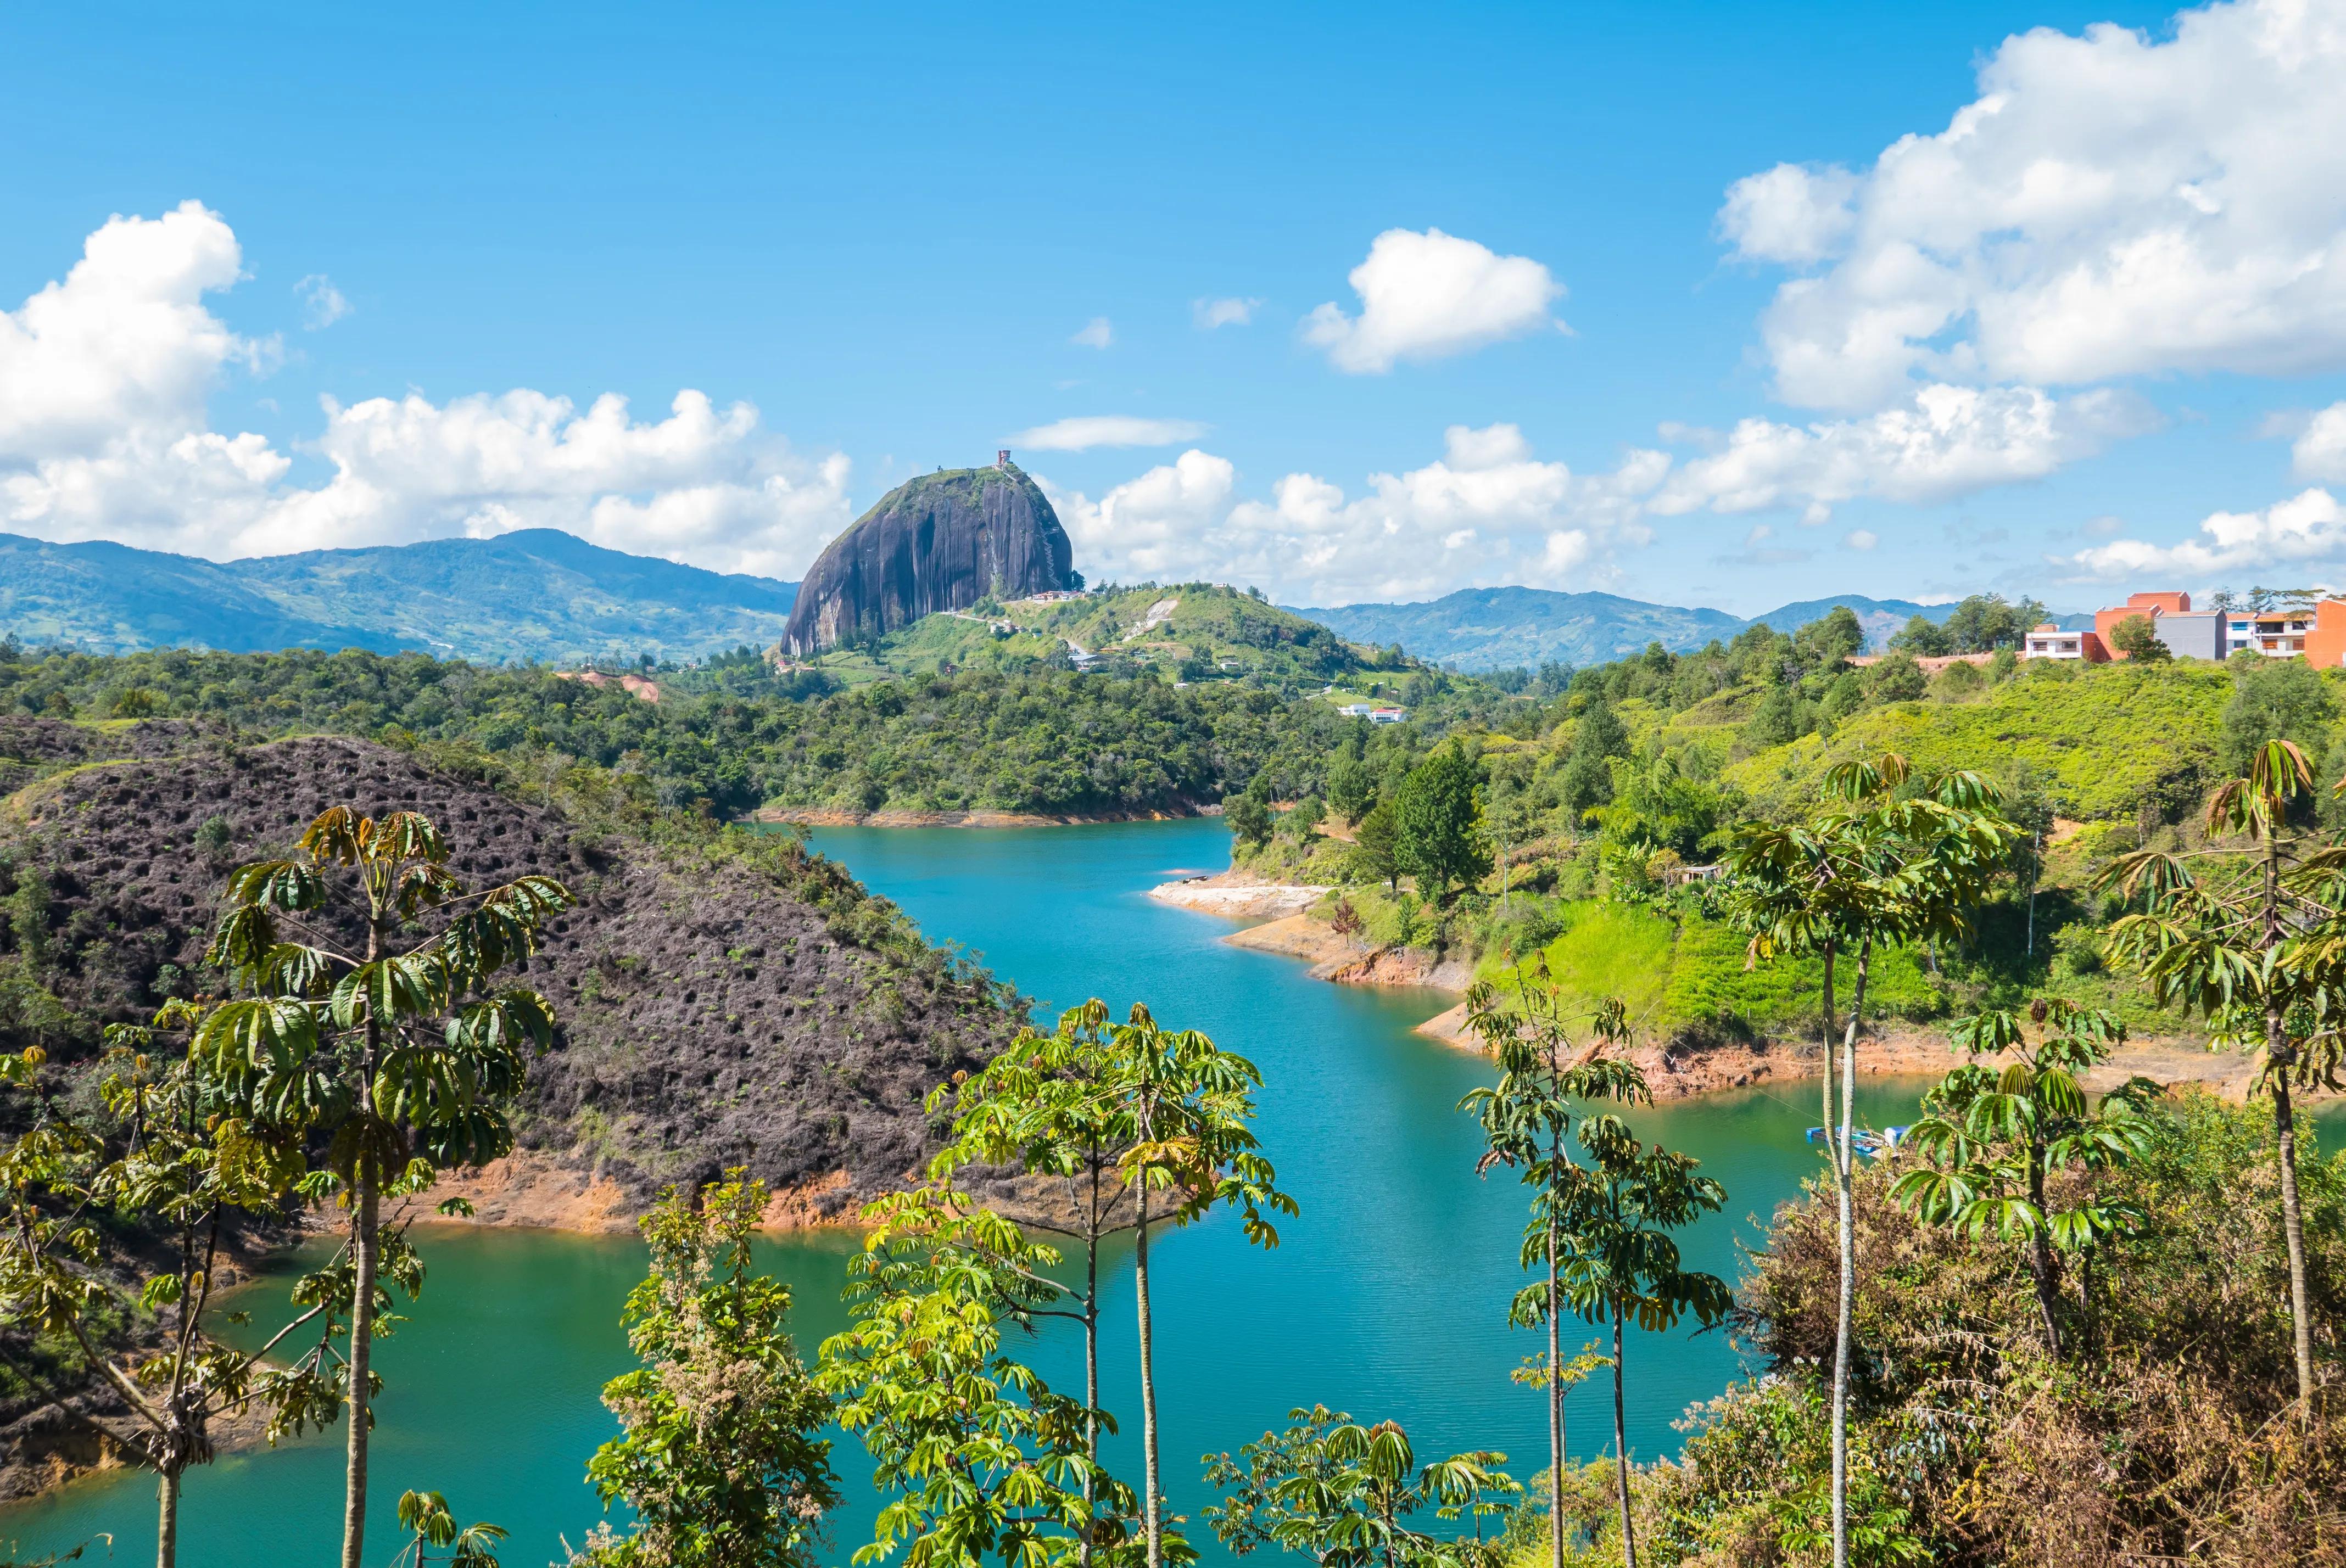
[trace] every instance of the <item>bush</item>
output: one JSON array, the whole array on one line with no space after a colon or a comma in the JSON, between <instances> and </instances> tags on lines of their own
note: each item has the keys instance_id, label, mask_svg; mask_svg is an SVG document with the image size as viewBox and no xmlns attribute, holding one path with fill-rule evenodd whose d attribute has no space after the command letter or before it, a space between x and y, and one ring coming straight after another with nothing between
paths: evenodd
<instances>
[{"instance_id":1,"label":"bush","mask_svg":"<svg viewBox=\"0 0 2346 1568\"><path fill-rule=\"evenodd\" d=\"M1880 704L1915 700L1924 696L1929 684L1917 661L1908 654L1898 652L1887 656L1867 671L1868 694L1872 701Z\"/></svg>"},{"instance_id":2,"label":"bush","mask_svg":"<svg viewBox=\"0 0 2346 1568\"><path fill-rule=\"evenodd\" d=\"M1932 686L1933 695L1943 699L1959 700L1975 696L1984 688L1987 683L1977 666L1967 663L1955 663L1944 667Z\"/></svg>"}]
</instances>

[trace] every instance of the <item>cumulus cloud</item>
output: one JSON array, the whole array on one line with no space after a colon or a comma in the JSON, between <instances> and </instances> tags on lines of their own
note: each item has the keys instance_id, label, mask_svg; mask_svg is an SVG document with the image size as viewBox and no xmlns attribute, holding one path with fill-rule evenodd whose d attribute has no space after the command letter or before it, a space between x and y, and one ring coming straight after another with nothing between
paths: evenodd
<instances>
[{"instance_id":1,"label":"cumulus cloud","mask_svg":"<svg viewBox=\"0 0 2346 1568\"><path fill-rule=\"evenodd\" d=\"M1537 456L1518 425L1449 426L1441 456L1419 468L1372 474L1355 494L1313 473L1286 473L1257 496L1241 496L1229 462L1197 449L1095 499L1048 486L1087 573L1102 579L1211 577L1270 584L1293 603L1423 597L1467 585L1586 586L1610 580L1619 554L1652 543L1658 518L1785 511L1809 527L1829 522L1835 505L1850 501L1933 502L2041 474L2144 426L2155 415L2132 395L2106 390L2058 400L2037 391L1938 385L1877 416L1796 426L1753 418L1723 433L1674 427L1666 438L1696 450L1683 463L1663 450L1630 449L1612 469L1584 473ZM1729 563L1770 566L1810 558L1816 552L1778 540L1773 524L1756 522ZM1862 552L1879 545L1872 530L1843 533L1842 545Z\"/></svg>"},{"instance_id":2,"label":"cumulus cloud","mask_svg":"<svg viewBox=\"0 0 2346 1568\"><path fill-rule=\"evenodd\" d=\"M2297 434L2291 449L2293 472L2300 478L2325 480L2346 480L2346 401L2314 412Z\"/></svg>"},{"instance_id":3,"label":"cumulus cloud","mask_svg":"<svg viewBox=\"0 0 2346 1568\"><path fill-rule=\"evenodd\" d=\"M1358 316L1349 315L1333 301L1321 304L1301 323L1305 341L1326 351L1335 367L1351 373L1384 373L1401 361L1433 359L1460 354L1488 344L1560 326L1549 309L1566 290L1545 266L1527 257L1501 257L1479 243L1432 229L1421 233L1395 228L1376 236L1366 259L1348 277L1362 303Z\"/></svg>"},{"instance_id":4,"label":"cumulus cloud","mask_svg":"<svg viewBox=\"0 0 2346 1568\"><path fill-rule=\"evenodd\" d=\"M1195 440L1205 434L1209 427L1197 421L1106 415L1069 417L1021 432L1009 438L1011 446L1043 451L1077 452L1102 447L1139 447L1170 445Z\"/></svg>"},{"instance_id":5,"label":"cumulus cloud","mask_svg":"<svg viewBox=\"0 0 2346 1568\"><path fill-rule=\"evenodd\" d=\"M1070 337L1069 341L1074 344L1101 350L1108 348L1113 341L1112 322L1106 316L1094 317Z\"/></svg>"},{"instance_id":6,"label":"cumulus cloud","mask_svg":"<svg viewBox=\"0 0 2346 1568\"><path fill-rule=\"evenodd\" d=\"M1265 301L1259 298L1202 298L1192 301L1193 322L1200 330L1209 331L1227 326L1250 324L1256 312Z\"/></svg>"},{"instance_id":7,"label":"cumulus cloud","mask_svg":"<svg viewBox=\"0 0 2346 1568\"><path fill-rule=\"evenodd\" d=\"M1426 596L1469 584L1520 583L1566 587L1607 579L1611 551L1647 542L1637 500L1658 482L1669 461L1660 453L1635 453L1613 473L1579 476L1563 463L1537 460L1518 428L1502 425L1448 429L1443 456L1415 470L1372 474L1358 496L1320 475L1294 472L1276 480L1264 498L1239 498L1235 468L1226 459L1195 449L1093 500L1081 493L1050 492L1088 573L1100 579L1210 577L1271 584L1290 599L1325 603Z\"/></svg>"},{"instance_id":8,"label":"cumulus cloud","mask_svg":"<svg viewBox=\"0 0 2346 1568\"><path fill-rule=\"evenodd\" d=\"M324 274L312 274L303 277L295 286L294 292L302 303L305 330L321 330L351 314L352 308L342 294Z\"/></svg>"},{"instance_id":9,"label":"cumulus cloud","mask_svg":"<svg viewBox=\"0 0 2346 1568\"><path fill-rule=\"evenodd\" d=\"M1676 469L1651 501L1652 511L1667 515L1702 510L1734 513L1798 505L1811 524L1825 522L1832 505L1863 497L1915 504L1941 501L1997 484L2035 478L2157 424L2156 412L2131 393L2104 389L2058 400L2030 388L1983 389L1941 384L1923 388L1902 405L1866 417L1794 425L1757 418L1743 420L1703 454Z\"/></svg>"},{"instance_id":10,"label":"cumulus cloud","mask_svg":"<svg viewBox=\"0 0 2346 1568\"><path fill-rule=\"evenodd\" d=\"M212 432L205 417L205 395L233 368L264 368L271 346L237 336L203 301L238 280L241 251L226 220L191 201L159 219L114 218L90 237L72 271L0 319L0 526L62 541L97 537L218 557L557 525L611 546L724 569L791 575L847 520L846 459L803 460L762 430L750 404L719 408L696 390L678 393L665 420L636 421L623 398L606 395L581 412L568 400L525 389L434 402L418 394L321 404L325 425L314 446L334 472L315 488L287 483L293 462L259 433Z\"/></svg>"},{"instance_id":11,"label":"cumulus cloud","mask_svg":"<svg viewBox=\"0 0 2346 1568\"><path fill-rule=\"evenodd\" d=\"M2346 559L2346 511L2329 491L2317 486L2258 512L2212 514L2199 524L2199 536L2168 547L2138 540L2120 539L2077 553L2063 562L2082 576L2103 579L2190 576L2201 581L2218 574L2276 565Z\"/></svg>"},{"instance_id":12,"label":"cumulus cloud","mask_svg":"<svg viewBox=\"0 0 2346 1568\"><path fill-rule=\"evenodd\" d=\"M2324 0L2240 0L2182 13L2168 41L2108 24L2072 36L2044 28L2008 38L1979 69L1978 94L1939 134L1903 136L1862 171L1780 165L1731 187L1719 225L1742 258L1815 270L1782 283L1761 322L1780 394L1803 406L1864 412L1897 401L1917 378L2066 385L2159 371L2300 373L2346 365L2346 98L2334 86L2346 71L2346 21Z\"/></svg>"}]
</instances>

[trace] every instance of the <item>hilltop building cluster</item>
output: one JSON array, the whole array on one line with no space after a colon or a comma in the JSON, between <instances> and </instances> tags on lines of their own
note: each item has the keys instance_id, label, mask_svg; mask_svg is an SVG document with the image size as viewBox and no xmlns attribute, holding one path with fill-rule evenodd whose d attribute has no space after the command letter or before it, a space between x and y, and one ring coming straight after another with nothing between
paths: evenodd
<instances>
[{"instance_id":1,"label":"hilltop building cluster","mask_svg":"<svg viewBox=\"0 0 2346 1568\"><path fill-rule=\"evenodd\" d=\"M2116 646L2116 628L2134 617L2147 621L2152 636L2176 657L2218 660L2247 650L2267 657L2303 658L2319 668L2346 666L2346 599L2324 597L2255 609L2225 606L2194 610L2188 592L2157 591L2131 594L2124 605L2096 610L2093 629L2066 629L2047 622L2028 632L2020 653L2024 659L2065 659L2097 663L2126 659L2127 654Z\"/></svg>"}]
</instances>

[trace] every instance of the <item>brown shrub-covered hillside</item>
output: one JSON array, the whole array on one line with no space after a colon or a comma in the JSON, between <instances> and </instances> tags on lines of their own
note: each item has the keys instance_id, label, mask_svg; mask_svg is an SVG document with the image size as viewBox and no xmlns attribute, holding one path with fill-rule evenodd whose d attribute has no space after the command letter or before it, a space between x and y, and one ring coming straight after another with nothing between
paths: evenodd
<instances>
[{"instance_id":1,"label":"brown shrub-covered hillside","mask_svg":"<svg viewBox=\"0 0 2346 1568\"><path fill-rule=\"evenodd\" d=\"M199 967L226 872L237 863L289 852L309 820L330 805L423 811L444 830L456 875L475 889L534 871L560 878L578 898L525 972L557 1012L556 1047L533 1064L516 1125L525 1163L607 1176L620 1210L638 1208L668 1182L699 1182L740 1164L780 1188L809 1189L826 1214L908 1176L924 1156L924 1094L952 1072L981 1064L1015 1026L1006 991L920 941L899 912L791 840L710 832L657 846L433 766L423 757L356 739L311 737L257 744L178 724L90 728L47 719L0 726L0 765L38 777L0 808L0 1044L42 1041L66 1056L93 1050L103 1023L144 1018L166 994L190 994L214 982Z\"/></svg>"}]
</instances>

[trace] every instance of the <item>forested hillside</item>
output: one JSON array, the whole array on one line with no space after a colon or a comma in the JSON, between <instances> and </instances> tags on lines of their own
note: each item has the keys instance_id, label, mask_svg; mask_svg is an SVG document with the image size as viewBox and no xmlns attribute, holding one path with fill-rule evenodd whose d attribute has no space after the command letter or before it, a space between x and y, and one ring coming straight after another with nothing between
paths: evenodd
<instances>
[{"instance_id":1,"label":"forested hillside","mask_svg":"<svg viewBox=\"0 0 2346 1568\"><path fill-rule=\"evenodd\" d=\"M2023 834L1964 942L1886 955L1873 992L1884 1015L1926 1022L2054 978L2156 1031L2180 1025L2103 972L2100 938L2116 907L2095 889L2095 875L2131 848L2196 845L2204 798L2270 738L2292 739L2312 761L2321 816L2346 820L2329 787L2346 773L2346 677L2287 660L2017 663L2008 644L1931 676L1902 653L1856 667L1863 630L1845 608L1787 635L1761 625L1684 656L1654 646L1635 657L1581 670L1560 694L1444 712L1393 728L1352 728L1312 767L1289 768L1302 805L1283 816L1268 809L1268 793L1233 813L1244 861L1273 875L1344 885L1340 918L1372 939L1468 953L1489 973L1504 956L1545 952L1560 983L1579 997L1622 996L1649 1038L1768 1037L1813 1029L1821 975L1811 959L1750 971L1713 884L1687 871L1720 860L1739 823L1797 823L1819 810L1828 772L1840 764L1898 753L1922 773L1974 769L1990 782ZM1413 860L1405 817L1452 741L1471 778L1471 817L1457 828L1460 893L1437 901ZM1990 645L2010 636L2014 617L1976 613L1956 619Z\"/></svg>"},{"instance_id":2,"label":"forested hillside","mask_svg":"<svg viewBox=\"0 0 2346 1568\"><path fill-rule=\"evenodd\" d=\"M1190 582L1171 585L1107 586L1076 597L1055 600L985 598L968 611L933 615L884 637L862 640L809 661L809 667L844 683L858 684L895 676L925 676L946 670L1068 668L1095 660L1104 673L1130 676L1148 669L1185 683L1240 678L1292 695L1342 681L1393 681L1423 667L1399 650L1348 643L1327 627L1229 586Z\"/></svg>"},{"instance_id":3,"label":"forested hillside","mask_svg":"<svg viewBox=\"0 0 2346 1568\"><path fill-rule=\"evenodd\" d=\"M836 809L990 810L1061 815L1184 812L1246 786L1265 766L1277 768L1282 791L1310 789L1323 754L1348 725L1325 700L1291 701L1253 682L1221 678L1182 687L1151 669L1126 677L1076 674L1042 665L863 683L842 692L804 674L777 675L750 650L699 670L658 676L656 702L610 681L597 686L537 667L499 669L411 655L287 653L236 656L172 650L106 657L76 654L23 655L0 644L0 710L105 722L153 718L202 718L260 736L321 731L393 741L461 741L496 756L559 756L642 778L657 800L731 819L765 806ZM1494 711L1507 702L1494 691L1432 672L1394 680L1430 713Z\"/></svg>"}]
</instances>

